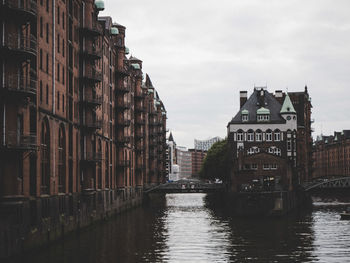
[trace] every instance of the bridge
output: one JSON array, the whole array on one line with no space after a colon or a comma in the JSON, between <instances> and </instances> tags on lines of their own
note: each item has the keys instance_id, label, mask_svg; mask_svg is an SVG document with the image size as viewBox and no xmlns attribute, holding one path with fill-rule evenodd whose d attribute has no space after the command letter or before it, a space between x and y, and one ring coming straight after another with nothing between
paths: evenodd
<instances>
[{"instance_id":1,"label":"bridge","mask_svg":"<svg viewBox=\"0 0 350 263\"><path fill-rule=\"evenodd\" d=\"M309 191L313 189L342 189L349 188L350 190L350 177L338 177L336 178L330 178L318 179L311 182L304 183L303 186L305 191Z\"/></svg>"},{"instance_id":2,"label":"bridge","mask_svg":"<svg viewBox=\"0 0 350 263\"><path fill-rule=\"evenodd\" d=\"M223 190L225 188L224 184L220 183L208 183L203 181L197 180L180 180L178 181L170 182L152 187L147 189L145 189L144 193L148 194L149 193L207 193L219 191Z\"/></svg>"}]
</instances>

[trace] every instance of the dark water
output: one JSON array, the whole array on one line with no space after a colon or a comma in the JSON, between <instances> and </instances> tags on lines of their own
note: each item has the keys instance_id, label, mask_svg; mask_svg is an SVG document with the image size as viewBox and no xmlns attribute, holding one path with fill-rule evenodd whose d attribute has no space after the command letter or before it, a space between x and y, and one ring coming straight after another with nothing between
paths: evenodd
<instances>
[{"instance_id":1,"label":"dark water","mask_svg":"<svg viewBox=\"0 0 350 263\"><path fill-rule=\"evenodd\" d=\"M147 206L135 209L114 219L90 228L82 233L69 236L64 242L58 242L51 246L34 253L29 254L10 262L34 262L38 263L77 262L224 262L350 262L350 221L340 220L339 214L345 207L350 206L350 202L341 202L334 200L319 200L315 202L312 211L282 219L244 219L234 218L219 209L214 210L206 204L205 194L170 194L162 199L154 200Z\"/></svg>"}]
</instances>

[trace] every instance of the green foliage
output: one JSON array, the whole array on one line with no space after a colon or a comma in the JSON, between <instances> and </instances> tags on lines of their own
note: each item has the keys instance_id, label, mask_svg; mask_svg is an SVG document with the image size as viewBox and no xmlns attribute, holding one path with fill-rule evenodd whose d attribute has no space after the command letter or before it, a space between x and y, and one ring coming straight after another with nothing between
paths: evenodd
<instances>
[{"instance_id":1,"label":"green foliage","mask_svg":"<svg viewBox=\"0 0 350 263\"><path fill-rule=\"evenodd\" d=\"M200 178L206 179L213 180L217 178L227 183L230 179L230 161L229 157L228 142L226 138L225 140L217 142L210 148L203 162L200 172Z\"/></svg>"}]
</instances>

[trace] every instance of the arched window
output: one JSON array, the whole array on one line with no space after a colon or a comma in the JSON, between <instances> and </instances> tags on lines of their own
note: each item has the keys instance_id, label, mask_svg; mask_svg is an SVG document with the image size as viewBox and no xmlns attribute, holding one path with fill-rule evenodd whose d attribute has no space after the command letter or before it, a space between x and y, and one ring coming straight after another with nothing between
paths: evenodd
<instances>
[{"instance_id":1,"label":"arched window","mask_svg":"<svg viewBox=\"0 0 350 263\"><path fill-rule=\"evenodd\" d=\"M250 141L254 141L254 132L251 128L250 130L248 130L247 136L247 140Z\"/></svg>"},{"instance_id":2,"label":"arched window","mask_svg":"<svg viewBox=\"0 0 350 263\"><path fill-rule=\"evenodd\" d=\"M237 131L237 140L238 142L242 142L243 140L243 129L242 131L241 129Z\"/></svg>"},{"instance_id":3,"label":"arched window","mask_svg":"<svg viewBox=\"0 0 350 263\"><path fill-rule=\"evenodd\" d=\"M256 132L256 140L257 142L261 142L262 140L262 132L259 128Z\"/></svg>"},{"instance_id":4,"label":"arched window","mask_svg":"<svg viewBox=\"0 0 350 263\"><path fill-rule=\"evenodd\" d=\"M50 192L50 135L49 124L47 119L44 119L41 126L41 194L49 194Z\"/></svg>"},{"instance_id":5,"label":"arched window","mask_svg":"<svg viewBox=\"0 0 350 263\"><path fill-rule=\"evenodd\" d=\"M274 141L280 141L281 140L281 136L280 131L281 130L277 129L274 131Z\"/></svg>"},{"instance_id":6,"label":"arched window","mask_svg":"<svg viewBox=\"0 0 350 263\"><path fill-rule=\"evenodd\" d=\"M58 142L58 191L61 193L65 193L66 191L66 143L65 130L63 125L60 125L59 131Z\"/></svg>"},{"instance_id":7,"label":"arched window","mask_svg":"<svg viewBox=\"0 0 350 263\"><path fill-rule=\"evenodd\" d=\"M269 128L266 132L266 141L272 141L272 132Z\"/></svg>"}]
</instances>

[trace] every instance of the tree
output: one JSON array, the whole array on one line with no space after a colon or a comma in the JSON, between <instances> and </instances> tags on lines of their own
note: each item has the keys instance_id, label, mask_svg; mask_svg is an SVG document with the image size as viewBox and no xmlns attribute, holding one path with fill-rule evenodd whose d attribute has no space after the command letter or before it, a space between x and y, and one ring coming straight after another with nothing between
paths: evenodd
<instances>
[{"instance_id":1,"label":"tree","mask_svg":"<svg viewBox=\"0 0 350 263\"><path fill-rule=\"evenodd\" d=\"M201 178L206 179L213 180L217 178L227 183L230 179L230 166L229 151L228 147L229 147L227 139L217 142L210 148L204 160L200 170L199 174Z\"/></svg>"}]
</instances>

